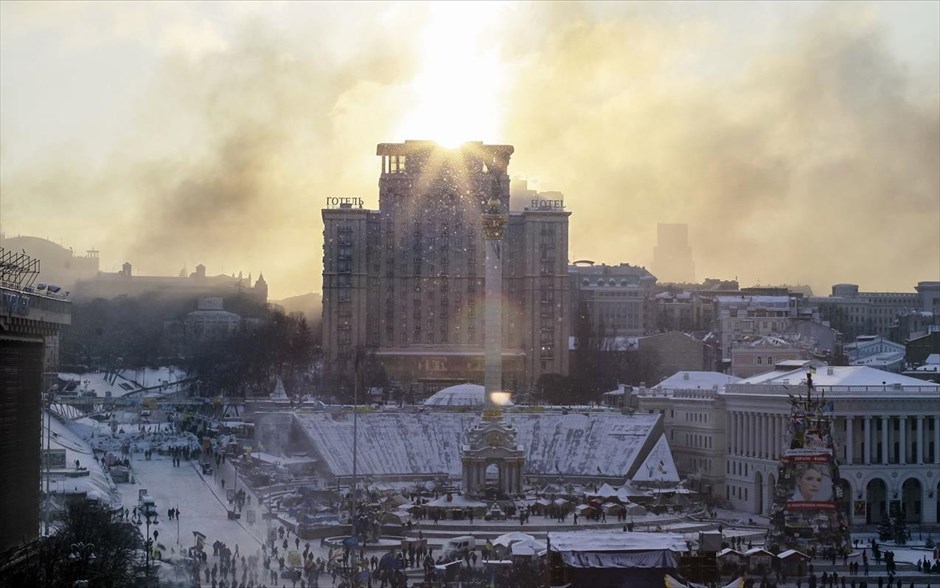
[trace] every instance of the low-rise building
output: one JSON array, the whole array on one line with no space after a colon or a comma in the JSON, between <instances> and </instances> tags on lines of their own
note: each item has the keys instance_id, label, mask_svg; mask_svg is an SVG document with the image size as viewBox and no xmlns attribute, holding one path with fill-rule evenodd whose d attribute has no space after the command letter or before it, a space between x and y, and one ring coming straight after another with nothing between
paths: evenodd
<instances>
[{"instance_id":1,"label":"low-rise building","mask_svg":"<svg viewBox=\"0 0 940 588\"><path fill-rule=\"evenodd\" d=\"M743 341L733 348L731 354L731 374L740 378L745 378L773 370L775 363L786 360L806 360L811 359L810 350L791 339L785 339L780 337L762 336L750 341Z\"/></svg>"},{"instance_id":2,"label":"low-rise building","mask_svg":"<svg viewBox=\"0 0 940 588\"><path fill-rule=\"evenodd\" d=\"M640 387L636 392L637 413L662 414L664 428L680 476L691 481L692 488L708 496L720 498L724 493L726 450L725 432L726 428L723 400L720 393L726 385L739 381L737 377L712 371L679 371L650 389Z\"/></svg>"},{"instance_id":3,"label":"low-rise building","mask_svg":"<svg viewBox=\"0 0 940 588\"><path fill-rule=\"evenodd\" d=\"M613 267L603 264L596 265L591 261L579 261L569 266L568 270L572 291L571 300L573 307L569 316L586 315L596 333L608 337L642 335L650 330L650 299L657 279L646 268L623 263Z\"/></svg>"},{"instance_id":4,"label":"low-rise building","mask_svg":"<svg viewBox=\"0 0 940 588\"><path fill-rule=\"evenodd\" d=\"M889 339L892 335L892 329L897 330L897 315L916 311L924 311L933 312L940 299L940 282L919 282L915 292L860 292L857 284L837 284L832 287L832 294L828 297L810 297L805 300L805 304L818 308L821 317L850 339L860 335L879 335Z\"/></svg>"},{"instance_id":5,"label":"low-rise building","mask_svg":"<svg viewBox=\"0 0 940 588\"><path fill-rule=\"evenodd\" d=\"M755 513L770 513L780 457L787 446L791 396L806 393L806 375L811 367L818 366L814 378L815 394L822 394L832 402L835 417L833 433L842 479L835 481L851 499L849 518L853 524L877 524L890 512L900 508L909 523L937 523L940 461L940 385L866 367L854 366L825 366L816 362L808 362L796 369L780 369L728 385L722 393L727 429L726 498L733 507Z\"/></svg>"},{"instance_id":6,"label":"low-rise building","mask_svg":"<svg viewBox=\"0 0 940 588\"><path fill-rule=\"evenodd\" d=\"M871 367L892 372L900 372L904 369L905 346L894 342L879 335L858 336L855 341L844 346L845 353L850 365Z\"/></svg>"},{"instance_id":7,"label":"low-rise building","mask_svg":"<svg viewBox=\"0 0 940 588\"><path fill-rule=\"evenodd\" d=\"M713 345L681 332L673 331L639 338L637 344L641 359L651 364L648 368L658 376L651 381L658 381L672 374L682 371L710 371L717 368L717 351Z\"/></svg>"}]
</instances>

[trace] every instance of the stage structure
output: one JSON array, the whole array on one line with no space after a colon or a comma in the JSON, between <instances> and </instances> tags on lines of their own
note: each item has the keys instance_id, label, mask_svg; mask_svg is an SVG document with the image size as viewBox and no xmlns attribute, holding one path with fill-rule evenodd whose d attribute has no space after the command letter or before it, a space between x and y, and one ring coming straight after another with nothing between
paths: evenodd
<instances>
[{"instance_id":1,"label":"stage structure","mask_svg":"<svg viewBox=\"0 0 940 588\"><path fill-rule=\"evenodd\" d=\"M840 478L832 432L834 417L834 404L813 388L813 369L807 373L805 394L790 395L791 410L787 434L788 448L781 457L767 542L768 550L775 552L791 549L827 556L845 554L851 552L851 540L848 530L847 517L849 497L844 495L843 486L837 483Z\"/></svg>"}]
</instances>

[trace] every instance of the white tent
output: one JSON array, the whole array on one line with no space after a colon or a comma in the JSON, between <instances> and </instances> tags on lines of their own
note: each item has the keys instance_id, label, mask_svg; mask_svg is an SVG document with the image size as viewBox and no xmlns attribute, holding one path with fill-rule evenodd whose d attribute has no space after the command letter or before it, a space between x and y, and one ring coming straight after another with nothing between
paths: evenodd
<instances>
[{"instance_id":1,"label":"white tent","mask_svg":"<svg viewBox=\"0 0 940 588\"><path fill-rule=\"evenodd\" d=\"M618 491L607 483L605 483L595 492L587 494L590 496L605 498L618 497Z\"/></svg>"},{"instance_id":2,"label":"white tent","mask_svg":"<svg viewBox=\"0 0 940 588\"><path fill-rule=\"evenodd\" d=\"M635 487L631 483L626 483L617 490L617 498L622 502L626 503L633 497L648 497L649 493Z\"/></svg>"},{"instance_id":3,"label":"white tent","mask_svg":"<svg viewBox=\"0 0 940 588\"><path fill-rule=\"evenodd\" d=\"M511 552L514 557L523 556L530 557L542 554L546 551L547 545L534 539L530 540L516 542L511 545Z\"/></svg>"},{"instance_id":4,"label":"white tent","mask_svg":"<svg viewBox=\"0 0 940 588\"><path fill-rule=\"evenodd\" d=\"M604 513L608 514L621 512L626 510L623 504L612 502L605 502L601 507Z\"/></svg>"},{"instance_id":5,"label":"white tent","mask_svg":"<svg viewBox=\"0 0 940 588\"><path fill-rule=\"evenodd\" d=\"M507 547L516 542L525 541L533 541L535 540L534 536L519 532L512 532L501 535L491 542L495 546L502 546Z\"/></svg>"},{"instance_id":6,"label":"white tent","mask_svg":"<svg viewBox=\"0 0 940 588\"><path fill-rule=\"evenodd\" d=\"M284 400L288 399L287 393L282 381L280 377L277 377L274 389L271 394L269 398L276 400Z\"/></svg>"},{"instance_id":7,"label":"white tent","mask_svg":"<svg viewBox=\"0 0 940 588\"><path fill-rule=\"evenodd\" d=\"M624 506L626 514L632 516L641 516L647 514L646 508L641 505L633 503L625 503Z\"/></svg>"},{"instance_id":8,"label":"white tent","mask_svg":"<svg viewBox=\"0 0 940 588\"><path fill-rule=\"evenodd\" d=\"M680 481L675 463L672 456L668 443L663 433L651 452L649 453L644 462L634 474L631 480L641 482L672 482L677 483Z\"/></svg>"}]
</instances>

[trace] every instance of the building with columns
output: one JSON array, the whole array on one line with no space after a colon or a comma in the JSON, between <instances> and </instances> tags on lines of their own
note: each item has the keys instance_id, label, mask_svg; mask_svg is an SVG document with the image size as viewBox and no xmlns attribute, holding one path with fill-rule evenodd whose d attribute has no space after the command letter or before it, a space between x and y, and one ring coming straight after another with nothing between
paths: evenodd
<instances>
[{"instance_id":1,"label":"building with columns","mask_svg":"<svg viewBox=\"0 0 940 588\"><path fill-rule=\"evenodd\" d=\"M680 476L690 478L700 490L738 509L759 514L770 513L781 454L786 448L791 395L805 393L807 369L815 367L815 390L833 402L835 421L834 439L843 489L851 497L849 519L852 524L877 524L885 514L902 508L908 523L937 524L940 498L940 385L867 367L832 367L817 361L790 361L779 362L773 371L739 381L722 384L704 380L695 374L688 380L672 378L637 396L638 412L663 414L666 436L672 446Z\"/></svg>"},{"instance_id":2,"label":"building with columns","mask_svg":"<svg viewBox=\"0 0 940 588\"><path fill-rule=\"evenodd\" d=\"M940 486L940 385L866 367L836 367L819 365L814 378L816 394L822 394L833 403L835 418L833 435L842 479L836 481L851 498L849 520L854 524L878 524L886 514L901 509L909 523L937 523ZM728 427L726 475L727 479L726 498L734 507L761 514L770 513L780 456L786 448L786 434L790 410L789 395L804 393L807 368L815 362L808 362L797 369L780 369L728 385L722 394Z\"/></svg>"}]
</instances>

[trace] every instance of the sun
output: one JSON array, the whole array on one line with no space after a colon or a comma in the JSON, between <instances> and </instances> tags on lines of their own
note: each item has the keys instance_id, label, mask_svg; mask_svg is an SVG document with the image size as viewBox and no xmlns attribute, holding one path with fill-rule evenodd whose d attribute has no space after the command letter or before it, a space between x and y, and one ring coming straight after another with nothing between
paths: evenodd
<instances>
[{"instance_id":1,"label":"sun","mask_svg":"<svg viewBox=\"0 0 940 588\"><path fill-rule=\"evenodd\" d=\"M500 138L503 122L502 100L507 78L506 67L499 61L498 48L485 38L499 21L501 9L499 5L454 2L430 4L428 21L421 33L421 67L409 85L412 106L405 114L397 130L400 139L430 139L448 147L455 147L467 141L495 142Z\"/></svg>"}]
</instances>

